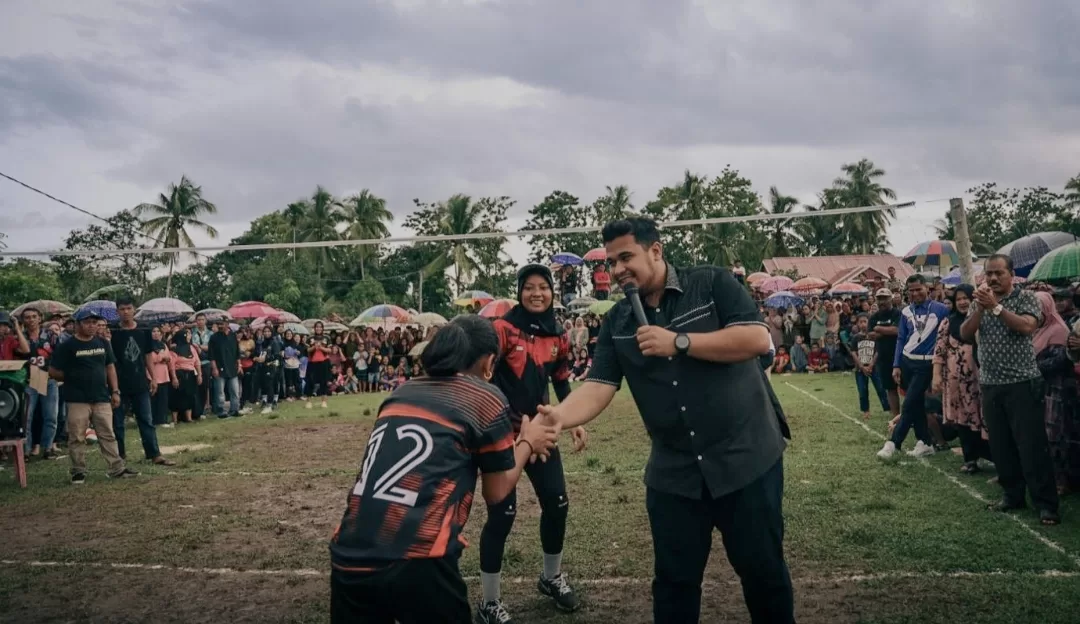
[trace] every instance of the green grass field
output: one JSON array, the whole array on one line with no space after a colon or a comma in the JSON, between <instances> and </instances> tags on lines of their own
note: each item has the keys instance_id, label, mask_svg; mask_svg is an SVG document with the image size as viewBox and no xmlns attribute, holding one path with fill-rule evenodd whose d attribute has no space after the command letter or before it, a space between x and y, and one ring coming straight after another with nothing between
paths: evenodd
<instances>
[{"instance_id":1,"label":"green grass field","mask_svg":"<svg viewBox=\"0 0 1080 624\"><path fill-rule=\"evenodd\" d=\"M0 475L0 620L24 623L61 621L160 622L321 622L328 621L327 540L342 512L346 492L352 484L379 397L335 397L326 411L288 403L276 415L207 422L158 431L162 446L205 446L175 454L177 468L159 469L135 460L143 476L133 481L107 482L97 450L91 451L91 479L81 489L67 485L68 461L31 463L28 490L18 490L9 469ZM1064 500L1062 526L1041 528L1032 512L1009 516L987 512L983 502L997 497L992 470L971 477L957 472L961 458L948 452L921 462L907 458L885 466L874 457L887 421L879 412L865 427L858 413L851 375L774 377L773 382L792 423L794 439L786 454L786 548L796 589L797 618L801 622L871 622L1074 623L1080 621L1080 506L1075 498ZM651 622L650 583L652 556L641 475L649 444L629 394L625 390L591 427L590 449L565 458L571 505L564 566L584 597L585 609L571 616L559 614L534 589L541 561L536 500L527 484L520 488L521 509L507 549L504 595L518 622L631 623ZM748 621L740 591L717 536L704 591L702 622ZM478 536L486 512L478 502L466 531L473 543L461 561L473 597L477 596ZM139 449L136 428L130 426L128 449Z\"/></svg>"}]
</instances>

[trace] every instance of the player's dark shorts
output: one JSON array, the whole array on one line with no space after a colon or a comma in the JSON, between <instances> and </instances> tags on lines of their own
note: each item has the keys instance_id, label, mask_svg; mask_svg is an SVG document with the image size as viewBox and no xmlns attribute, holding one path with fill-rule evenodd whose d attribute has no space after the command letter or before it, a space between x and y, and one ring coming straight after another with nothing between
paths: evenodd
<instances>
[{"instance_id":1,"label":"player's dark shorts","mask_svg":"<svg viewBox=\"0 0 1080 624\"><path fill-rule=\"evenodd\" d=\"M883 357L879 355L875 370L878 377L882 385L885 390L896 390L897 386L892 375L892 359Z\"/></svg>"},{"instance_id":2,"label":"player's dark shorts","mask_svg":"<svg viewBox=\"0 0 1080 624\"><path fill-rule=\"evenodd\" d=\"M336 624L359 622L374 624L457 624L471 622L471 614L466 585L460 573L456 556L437 559L415 559L399 561L371 572L344 572L333 567L331 575L331 623Z\"/></svg>"}]
</instances>

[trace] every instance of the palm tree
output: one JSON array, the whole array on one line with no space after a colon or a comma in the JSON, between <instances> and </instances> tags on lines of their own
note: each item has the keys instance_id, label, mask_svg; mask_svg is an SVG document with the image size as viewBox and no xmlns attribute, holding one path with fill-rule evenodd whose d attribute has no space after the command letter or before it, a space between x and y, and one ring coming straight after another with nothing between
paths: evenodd
<instances>
[{"instance_id":1,"label":"palm tree","mask_svg":"<svg viewBox=\"0 0 1080 624\"><path fill-rule=\"evenodd\" d=\"M347 235L354 239L375 239L388 237L390 233L387 224L393 221L393 215L386 207L386 200L375 195L364 189L359 193L345 200L346 212L348 223ZM364 259L378 250L378 246L363 246L357 249L360 263L361 280L365 278Z\"/></svg>"},{"instance_id":2,"label":"palm tree","mask_svg":"<svg viewBox=\"0 0 1080 624\"><path fill-rule=\"evenodd\" d=\"M823 215L798 219L794 225L795 235L799 242L799 253L811 256L843 254L844 232L839 218ZM804 211L815 213L826 211L827 200L824 192L819 198L822 206L805 206Z\"/></svg>"},{"instance_id":3,"label":"palm tree","mask_svg":"<svg viewBox=\"0 0 1080 624\"><path fill-rule=\"evenodd\" d=\"M189 227L200 230L211 238L217 238L217 229L199 219L203 214L216 214L217 207L202 197L202 189L183 175L179 184L170 184L166 193L160 195L157 203L141 203L133 209L133 214L140 218L144 215L157 215L142 221L143 231L149 236L156 239L161 247L174 248L184 246L193 247L194 243L188 231ZM172 279L176 261L180 258L178 253L168 253L169 269L166 287L166 297L171 296ZM196 252L191 252L191 257L197 257Z\"/></svg>"},{"instance_id":4,"label":"palm tree","mask_svg":"<svg viewBox=\"0 0 1080 624\"><path fill-rule=\"evenodd\" d=\"M936 237L940 240L956 241L955 226L951 211L946 213L944 217L935 221L933 225ZM991 254L994 252L994 248L986 243L979 232L969 230L969 237L972 253L980 255Z\"/></svg>"},{"instance_id":5,"label":"palm tree","mask_svg":"<svg viewBox=\"0 0 1080 624\"><path fill-rule=\"evenodd\" d=\"M765 257L782 257L791 255L790 230L793 219L775 219L770 222ZM790 214L794 208L798 206L798 201L795 197L782 195L775 186L771 186L769 193L770 206L768 213L773 215Z\"/></svg>"},{"instance_id":6,"label":"palm tree","mask_svg":"<svg viewBox=\"0 0 1080 624\"><path fill-rule=\"evenodd\" d=\"M304 202L306 208L305 215L300 225L299 235L302 242L315 242L341 240L341 233L337 228L346 219L341 202L321 186L318 186L310 199ZM321 285L321 273L323 266L331 260L336 254L336 248L330 247L321 247L313 249L317 272L317 278Z\"/></svg>"},{"instance_id":7,"label":"palm tree","mask_svg":"<svg viewBox=\"0 0 1080 624\"><path fill-rule=\"evenodd\" d=\"M1066 208L1080 208L1080 173L1078 175L1072 178L1066 183L1064 199Z\"/></svg>"},{"instance_id":8,"label":"palm tree","mask_svg":"<svg viewBox=\"0 0 1080 624\"><path fill-rule=\"evenodd\" d=\"M634 211L634 206L630 201L631 193L626 185L619 185L615 187L606 186L606 194L598 199L593 206L594 220L597 225L603 225L609 222L623 218L629 212Z\"/></svg>"},{"instance_id":9,"label":"palm tree","mask_svg":"<svg viewBox=\"0 0 1080 624\"><path fill-rule=\"evenodd\" d=\"M462 194L456 194L438 205L438 235L450 236L483 232L488 230L482 222L483 215L481 205L472 202L469 196ZM425 268L425 273L430 275L444 270L453 264L455 276L455 294L461 294L464 282L471 280L480 263L474 248L476 243L470 240L457 240L446 243L443 252Z\"/></svg>"},{"instance_id":10,"label":"palm tree","mask_svg":"<svg viewBox=\"0 0 1080 624\"><path fill-rule=\"evenodd\" d=\"M897 196L893 190L883 186L877 181L885 175L884 170L875 166L869 159L864 158L856 163L843 164L842 170L847 176L836 179L831 193L827 195L831 207L857 207L886 205L888 200L895 200ZM849 252L867 254L879 251L888 243L886 230L891 220L895 215L894 210L887 210L846 215L842 219L844 227L849 242Z\"/></svg>"}]
</instances>

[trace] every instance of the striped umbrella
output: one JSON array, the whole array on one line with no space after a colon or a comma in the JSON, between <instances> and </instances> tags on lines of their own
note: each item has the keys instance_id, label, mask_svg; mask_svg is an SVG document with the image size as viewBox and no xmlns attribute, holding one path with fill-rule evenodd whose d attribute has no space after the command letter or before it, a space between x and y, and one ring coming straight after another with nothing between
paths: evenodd
<instances>
[{"instance_id":1,"label":"striped umbrella","mask_svg":"<svg viewBox=\"0 0 1080 624\"><path fill-rule=\"evenodd\" d=\"M788 290L798 294L822 294L828 286L828 283L822 279L814 277L804 277L794 282Z\"/></svg>"},{"instance_id":2,"label":"striped umbrella","mask_svg":"<svg viewBox=\"0 0 1080 624\"><path fill-rule=\"evenodd\" d=\"M754 286L771 276L765 272L756 272L752 273L746 277L746 282L751 285Z\"/></svg>"},{"instance_id":3,"label":"striped umbrella","mask_svg":"<svg viewBox=\"0 0 1080 624\"><path fill-rule=\"evenodd\" d=\"M780 275L769 277L761 281L756 287L764 293L771 293L789 290L795 281L786 276Z\"/></svg>"},{"instance_id":4,"label":"striped umbrella","mask_svg":"<svg viewBox=\"0 0 1080 624\"><path fill-rule=\"evenodd\" d=\"M492 295L484 291L476 290L464 291L460 296L453 301L453 305L461 307L467 307L471 305L478 305L482 306L496 299Z\"/></svg>"},{"instance_id":5,"label":"striped umbrella","mask_svg":"<svg viewBox=\"0 0 1080 624\"><path fill-rule=\"evenodd\" d=\"M959 264L959 255L952 241L935 240L921 243L912 248L903 258L905 262L917 266L951 266Z\"/></svg>"},{"instance_id":6,"label":"striped umbrella","mask_svg":"<svg viewBox=\"0 0 1080 624\"><path fill-rule=\"evenodd\" d=\"M502 317L518 304L517 300L509 299L499 299L490 302L479 310L478 314L483 317L495 319Z\"/></svg>"},{"instance_id":7,"label":"striped umbrella","mask_svg":"<svg viewBox=\"0 0 1080 624\"><path fill-rule=\"evenodd\" d=\"M848 282L842 282L832 287L828 292L831 295L864 295L869 292L867 288L859 284Z\"/></svg>"},{"instance_id":8,"label":"striped umbrella","mask_svg":"<svg viewBox=\"0 0 1080 624\"><path fill-rule=\"evenodd\" d=\"M1077 241L1077 237L1065 232L1052 231L1031 234L1018 239L1002 247L996 253L1009 255L1013 262L1015 273L1021 276L1027 276L1040 259L1052 250Z\"/></svg>"},{"instance_id":9,"label":"striped umbrella","mask_svg":"<svg viewBox=\"0 0 1080 624\"><path fill-rule=\"evenodd\" d=\"M368 308L348 324L353 327L377 323L387 324L400 323L408 323L410 320L410 316L406 310L398 306L390 304L381 304Z\"/></svg>"},{"instance_id":10,"label":"striped umbrella","mask_svg":"<svg viewBox=\"0 0 1080 624\"><path fill-rule=\"evenodd\" d=\"M591 250L584 255L583 260L591 262L601 262L606 260L606 249L603 247L599 247Z\"/></svg>"},{"instance_id":11,"label":"striped umbrella","mask_svg":"<svg viewBox=\"0 0 1080 624\"><path fill-rule=\"evenodd\" d=\"M1053 250L1042 257L1029 273L1028 280L1035 281L1068 280L1080 277L1080 243L1071 243Z\"/></svg>"}]
</instances>

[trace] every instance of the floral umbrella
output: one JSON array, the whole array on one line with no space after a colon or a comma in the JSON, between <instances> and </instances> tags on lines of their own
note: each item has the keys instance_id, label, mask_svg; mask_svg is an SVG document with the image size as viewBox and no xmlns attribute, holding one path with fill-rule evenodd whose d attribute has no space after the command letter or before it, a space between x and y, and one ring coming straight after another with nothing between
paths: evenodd
<instances>
[{"instance_id":1,"label":"floral umbrella","mask_svg":"<svg viewBox=\"0 0 1080 624\"><path fill-rule=\"evenodd\" d=\"M410 320L410 316L406 310L398 306L390 304L381 304L371 307L364 311L348 324L352 327L380 323L385 324L402 323L408 323Z\"/></svg>"},{"instance_id":2,"label":"floral umbrella","mask_svg":"<svg viewBox=\"0 0 1080 624\"><path fill-rule=\"evenodd\" d=\"M21 305L15 308L11 313L12 316L20 316L25 309L30 308L35 308L47 319L53 316L60 315L68 315L73 312L73 308L69 305L58 301L50 300L35 300Z\"/></svg>"},{"instance_id":3,"label":"floral umbrella","mask_svg":"<svg viewBox=\"0 0 1080 624\"><path fill-rule=\"evenodd\" d=\"M600 247L591 250L584 255L583 260L591 262L602 262L607 259L606 250L604 247Z\"/></svg>"},{"instance_id":4,"label":"floral umbrella","mask_svg":"<svg viewBox=\"0 0 1080 624\"><path fill-rule=\"evenodd\" d=\"M768 277L756 285L758 289L766 293L771 293L789 290L795 281L786 276L781 275Z\"/></svg>"},{"instance_id":5,"label":"floral umbrella","mask_svg":"<svg viewBox=\"0 0 1080 624\"><path fill-rule=\"evenodd\" d=\"M265 303L256 301L246 301L232 306L227 311L228 315L234 319L254 319L262 317L274 318L280 311Z\"/></svg>"},{"instance_id":6,"label":"floral umbrella","mask_svg":"<svg viewBox=\"0 0 1080 624\"><path fill-rule=\"evenodd\" d=\"M119 321L119 317L115 303L107 300L96 300L85 303L79 307L76 311L87 310L109 323L115 323Z\"/></svg>"},{"instance_id":7,"label":"floral umbrella","mask_svg":"<svg viewBox=\"0 0 1080 624\"><path fill-rule=\"evenodd\" d=\"M959 255L952 241L935 240L921 243L912 248L903 258L905 262L917 266L926 266L947 267L959 264Z\"/></svg>"},{"instance_id":8,"label":"floral umbrella","mask_svg":"<svg viewBox=\"0 0 1080 624\"><path fill-rule=\"evenodd\" d=\"M798 307L804 304L803 298L789 291L781 291L773 294L766 298L764 303L767 307L779 309L785 308Z\"/></svg>"},{"instance_id":9,"label":"floral umbrella","mask_svg":"<svg viewBox=\"0 0 1080 624\"><path fill-rule=\"evenodd\" d=\"M499 299L486 304L478 313L480 316L493 319L502 317L518 304L517 300L507 299Z\"/></svg>"}]
</instances>

